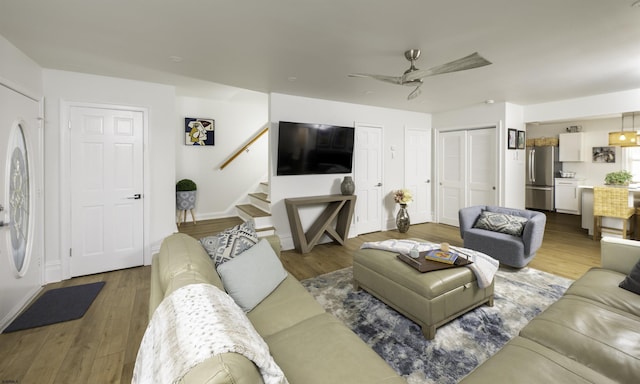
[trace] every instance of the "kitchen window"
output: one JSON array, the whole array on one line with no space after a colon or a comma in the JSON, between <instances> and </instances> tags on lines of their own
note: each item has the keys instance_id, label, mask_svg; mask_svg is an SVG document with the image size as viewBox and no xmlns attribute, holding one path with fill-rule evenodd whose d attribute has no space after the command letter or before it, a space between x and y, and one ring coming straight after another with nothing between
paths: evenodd
<instances>
[{"instance_id":1,"label":"kitchen window","mask_svg":"<svg viewBox=\"0 0 640 384\"><path fill-rule=\"evenodd\" d=\"M625 169L629 170L633 176L632 183L640 183L640 147L625 147L623 148Z\"/></svg>"}]
</instances>

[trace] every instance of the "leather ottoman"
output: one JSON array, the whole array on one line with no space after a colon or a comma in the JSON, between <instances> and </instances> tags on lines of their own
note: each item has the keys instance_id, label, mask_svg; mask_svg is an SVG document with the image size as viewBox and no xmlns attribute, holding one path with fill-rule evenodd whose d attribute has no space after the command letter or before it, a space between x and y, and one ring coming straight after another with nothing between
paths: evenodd
<instances>
[{"instance_id":1,"label":"leather ottoman","mask_svg":"<svg viewBox=\"0 0 640 384\"><path fill-rule=\"evenodd\" d=\"M363 289L421 326L424 336L428 339L435 338L436 328L482 304L493 306L494 282L486 288L480 288L477 283L475 274L468 267L458 267L422 273L397 258L397 253L374 249L360 249L354 253L353 265L354 289Z\"/></svg>"}]
</instances>

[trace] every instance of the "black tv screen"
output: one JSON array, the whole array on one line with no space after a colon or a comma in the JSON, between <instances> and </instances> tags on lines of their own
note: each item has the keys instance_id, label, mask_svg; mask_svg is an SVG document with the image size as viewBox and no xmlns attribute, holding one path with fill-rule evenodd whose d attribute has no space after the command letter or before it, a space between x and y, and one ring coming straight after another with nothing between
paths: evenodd
<instances>
[{"instance_id":1,"label":"black tv screen","mask_svg":"<svg viewBox=\"0 0 640 384\"><path fill-rule=\"evenodd\" d=\"M335 174L352 172L354 141L354 128L330 125L302 123L280 121L277 154L277 175Z\"/></svg>"}]
</instances>

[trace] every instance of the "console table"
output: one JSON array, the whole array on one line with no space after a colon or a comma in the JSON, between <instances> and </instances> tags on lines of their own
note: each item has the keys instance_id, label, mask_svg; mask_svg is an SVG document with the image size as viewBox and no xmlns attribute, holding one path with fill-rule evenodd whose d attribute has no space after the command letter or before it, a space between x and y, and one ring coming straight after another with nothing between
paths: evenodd
<instances>
[{"instance_id":1,"label":"console table","mask_svg":"<svg viewBox=\"0 0 640 384\"><path fill-rule=\"evenodd\" d=\"M347 238L355 206L356 199L356 195L326 195L322 196L316 196L284 199L293 238L295 249L301 253L308 253L318 242L324 233L331 237L334 241L342 245ZM327 204L324 210L305 233L302 227L299 211L301 207L317 205L322 205ZM332 221L337 218L335 228L332 227Z\"/></svg>"}]
</instances>

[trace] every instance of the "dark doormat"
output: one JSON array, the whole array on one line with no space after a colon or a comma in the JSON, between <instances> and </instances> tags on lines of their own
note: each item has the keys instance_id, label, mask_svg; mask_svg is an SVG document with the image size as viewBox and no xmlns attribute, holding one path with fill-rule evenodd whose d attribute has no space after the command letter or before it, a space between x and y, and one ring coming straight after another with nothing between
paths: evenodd
<instances>
[{"instance_id":1,"label":"dark doormat","mask_svg":"<svg viewBox=\"0 0 640 384\"><path fill-rule=\"evenodd\" d=\"M105 282L98 282L49 290L42 295L34 302L5 329L2 333L7 333L32 328L63 322L80 318L84 315L105 284Z\"/></svg>"}]
</instances>

